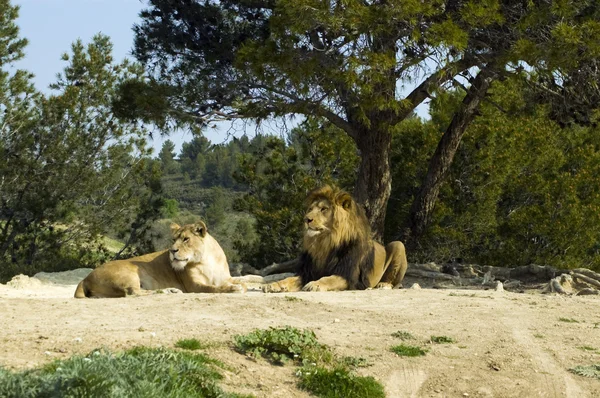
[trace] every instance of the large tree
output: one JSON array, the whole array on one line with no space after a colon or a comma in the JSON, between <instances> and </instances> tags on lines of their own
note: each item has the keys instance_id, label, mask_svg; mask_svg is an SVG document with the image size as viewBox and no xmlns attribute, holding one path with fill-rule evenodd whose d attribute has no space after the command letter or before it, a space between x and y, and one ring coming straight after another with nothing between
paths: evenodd
<instances>
[{"instance_id":1,"label":"large tree","mask_svg":"<svg viewBox=\"0 0 600 398\"><path fill-rule=\"evenodd\" d=\"M465 86L466 95L440 140L403 232L405 238L415 238L422 233L432 211L441 185L464 133L493 81L526 66L544 76L556 76L577 70L577 62L597 57L599 43L598 4L585 0L567 2L488 0L382 0L378 1L356 0L148 0L149 8L141 13L142 21L136 28L135 56L146 65L151 77L146 86L133 85L128 88L139 94L160 93L164 100L148 105L148 101L134 99L126 108L144 116L203 124L216 120L239 118L262 119L294 114L324 117L352 138L360 152L361 160L355 186L355 196L365 207L376 237L382 237L386 206L392 188L389 159L393 128L413 113L416 107L439 91L455 84ZM553 83L568 81L558 78Z\"/></svg>"},{"instance_id":2,"label":"large tree","mask_svg":"<svg viewBox=\"0 0 600 398\"><path fill-rule=\"evenodd\" d=\"M47 96L37 93L32 86L29 74L18 70L10 75L11 64L21 56L25 41L18 39L18 31L13 22L18 12L6 1L0 1L0 77L2 113L0 117L0 265L0 279L11 277L10 273L30 273L41 270L46 266L56 270L70 266L93 265L90 255L98 233L128 230L131 245L139 241L141 232L147 227L146 221L158 214L160 184L156 184L157 174L145 164L146 150L145 131L116 119L111 110L112 101L119 83L142 75L141 67L128 62L114 63L111 52L112 46L107 36L97 35L87 47L80 41L74 42L70 54L64 54L65 68L51 87L53 93Z\"/></svg>"}]
</instances>

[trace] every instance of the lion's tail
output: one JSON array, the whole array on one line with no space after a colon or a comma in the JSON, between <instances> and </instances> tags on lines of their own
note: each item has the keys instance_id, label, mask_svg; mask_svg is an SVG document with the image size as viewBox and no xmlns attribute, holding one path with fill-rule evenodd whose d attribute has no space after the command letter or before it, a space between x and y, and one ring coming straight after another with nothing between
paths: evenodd
<instances>
[{"instance_id":1,"label":"lion's tail","mask_svg":"<svg viewBox=\"0 0 600 398\"><path fill-rule=\"evenodd\" d=\"M74 297L77 298L85 298L87 297L85 293L84 285L84 281L82 280L78 285L75 292Z\"/></svg>"}]
</instances>

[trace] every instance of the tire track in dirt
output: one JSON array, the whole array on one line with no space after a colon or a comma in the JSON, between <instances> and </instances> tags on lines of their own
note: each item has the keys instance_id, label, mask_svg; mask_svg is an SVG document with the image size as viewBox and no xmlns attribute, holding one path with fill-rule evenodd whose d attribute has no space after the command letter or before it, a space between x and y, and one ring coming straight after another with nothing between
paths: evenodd
<instances>
[{"instance_id":1,"label":"tire track in dirt","mask_svg":"<svg viewBox=\"0 0 600 398\"><path fill-rule=\"evenodd\" d=\"M401 369L395 370L393 371L385 382L385 387L387 398L414 398L419 397L419 391L427 378L427 374L424 370L417 368L411 364L403 364Z\"/></svg>"},{"instance_id":2,"label":"tire track in dirt","mask_svg":"<svg viewBox=\"0 0 600 398\"><path fill-rule=\"evenodd\" d=\"M583 398L591 396L585 393L574 378L568 373L564 366L558 363L551 355L546 352L544 347L540 346L531 333L527 330L529 325L523 321L524 317L515 316L510 318L504 317L503 322L511 330L514 341L531 359L535 367L539 369L538 378L542 379L540 387L538 391L540 397L557 398L567 397L568 398Z\"/></svg>"}]
</instances>

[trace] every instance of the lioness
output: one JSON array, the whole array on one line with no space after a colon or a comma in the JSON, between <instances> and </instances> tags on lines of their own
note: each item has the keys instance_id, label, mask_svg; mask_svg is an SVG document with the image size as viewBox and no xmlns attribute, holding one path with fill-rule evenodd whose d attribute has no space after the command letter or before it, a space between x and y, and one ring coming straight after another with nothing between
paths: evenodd
<instances>
[{"instance_id":1,"label":"lioness","mask_svg":"<svg viewBox=\"0 0 600 398\"><path fill-rule=\"evenodd\" d=\"M172 291L203 293L215 293L246 292L246 286L242 283L233 283L225 254L216 240L208 233L206 225L201 221L195 224L180 226L172 223L173 244L170 249L124 260L111 261L95 269L78 285L74 295L75 298L94 297L124 297L128 295L142 295L151 293L155 290L166 289Z\"/></svg>"},{"instance_id":2,"label":"lioness","mask_svg":"<svg viewBox=\"0 0 600 398\"><path fill-rule=\"evenodd\" d=\"M407 268L407 260L404 245L398 241L389 243L385 248L371 238L370 226L363 210L347 192L326 185L309 193L306 200L307 209L304 220L305 230L303 241L303 251L297 262L297 276L287 278L278 282L262 285L263 292L332 291L374 288L393 288L400 287Z\"/></svg>"}]
</instances>

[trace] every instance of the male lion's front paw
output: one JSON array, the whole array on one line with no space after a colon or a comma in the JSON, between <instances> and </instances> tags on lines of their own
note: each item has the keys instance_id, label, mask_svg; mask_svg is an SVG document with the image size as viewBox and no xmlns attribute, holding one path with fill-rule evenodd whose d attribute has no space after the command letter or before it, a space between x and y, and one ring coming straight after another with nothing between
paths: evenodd
<instances>
[{"instance_id":1,"label":"male lion's front paw","mask_svg":"<svg viewBox=\"0 0 600 398\"><path fill-rule=\"evenodd\" d=\"M275 283L265 284L261 285L261 290L265 293L277 293L285 291L282 286L277 282L273 282Z\"/></svg>"},{"instance_id":2,"label":"male lion's front paw","mask_svg":"<svg viewBox=\"0 0 600 398\"><path fill-rule=\"evenodd\" d=\"M390 283L384 282L379 282L375 287L375 289L387 290L391 290L393 287L394 286Z\"/></svg>"},{"instance_id":3,"label":"male lion's front paw","mask_svg":"<svg viewBox=\"0 0 600 398\"><path fill-rule=\"evenodd\" d=\"M304 291L326 291L326 289L317 282L315 281L313 281L308 283L301 289Z\"/></svg>"}]
</instances>

